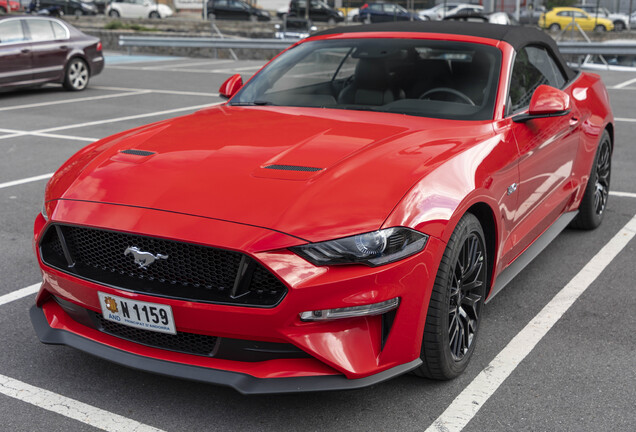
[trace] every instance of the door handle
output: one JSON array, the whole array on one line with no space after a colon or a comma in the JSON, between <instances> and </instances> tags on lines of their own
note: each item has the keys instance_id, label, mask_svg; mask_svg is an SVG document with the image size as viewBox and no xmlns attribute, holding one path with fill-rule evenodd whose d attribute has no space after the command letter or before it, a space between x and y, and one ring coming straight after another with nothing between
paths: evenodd
<instances>
[{"instance_id":1,"label":"door handle","mask_svg":"<svg viewBox=\"0 0 636 432\"><path fill-rule=\"evenodd\" d=\"M24 49L21 49L21 53L26 54L30 52L30 49L26 48L22 48Z\"/></svg>"},{"instance_id":2,"label":"door handle","mask_svg":"<svg viewBox=\"0 0 636 432\"><path fill-rule=\"evenodd\" d=\"M579 118L575 116L571 116L569 120L570 127L574 127L578 125L579 121Z\"/></svg>"},{"instance_id":3,"label":"door handle","mask_svg":"<svg viewBox=\"0 0 636 432\"><path fill-rule=\"evenodd\" d=\"M59 48L63 50L69 49L68 48L68 46L66 45L60 45Z\"/></svg>"}]
</instances>

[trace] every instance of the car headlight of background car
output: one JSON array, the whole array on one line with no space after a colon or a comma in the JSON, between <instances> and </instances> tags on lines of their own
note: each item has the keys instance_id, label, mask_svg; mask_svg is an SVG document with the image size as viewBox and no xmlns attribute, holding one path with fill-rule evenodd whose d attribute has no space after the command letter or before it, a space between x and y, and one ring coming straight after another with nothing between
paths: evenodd
<instances>
[{"instance_id":1,"label":"car headlight of background car","mask_svg":"<svg viewBox=\"0 0 636 432\"><path fill-rule=\"evenodd\" d=\"M319 266L339 264L350 264L359 263L374 267L397 261L421 251L427 242L428 236L408 228L400 227L393 227L339 239L292 247L291 250L315 265Z\"/></svg>"}]
</instances>

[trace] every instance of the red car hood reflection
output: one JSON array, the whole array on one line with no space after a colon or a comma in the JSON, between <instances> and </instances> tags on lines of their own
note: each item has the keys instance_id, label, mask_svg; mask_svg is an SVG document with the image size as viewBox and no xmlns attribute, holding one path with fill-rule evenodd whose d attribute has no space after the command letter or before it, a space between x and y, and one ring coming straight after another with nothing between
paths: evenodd
<instances>
[{"instance_id":1,"label":"red car hood reflection","mask_svg":"<svg viewBox=\"0 0 636 432\"><path fill-rule=\"evenodd\" d=\"M311 241L319 241L378 229L408 189L429 170L463 147L493 132L488 122L464 123L380 113L324 109L308 109L272 107L239 107L219 106L120 135L109 141L98 142L73 158L60 169L49 185L47 199L63 198L130 205L191 214L273 229ZM63 184L62 173L76 171L71 183ZM130 149L152 152L152 155L121 153ZM446 139L451 127L457 139Z\"/></svg>"}]
</instances>

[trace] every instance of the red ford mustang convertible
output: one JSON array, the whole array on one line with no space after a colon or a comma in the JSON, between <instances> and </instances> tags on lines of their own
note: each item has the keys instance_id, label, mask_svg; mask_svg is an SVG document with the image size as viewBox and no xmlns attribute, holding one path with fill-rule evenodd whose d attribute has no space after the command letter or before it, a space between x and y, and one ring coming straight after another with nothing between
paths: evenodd
<instances>
[{"instance_id":1,"label":"red ford mustang convertible","mask_svg":"<svg viewBox=\"0 0 636 432\"><path fill-rule=\"evenodd\" d=\"M47 186L44 210L35 221L34 244L44 280L30 317L41 342L68 345L114 362L155 373L229 386L245 394L345 389L367 386L407 372L434 379L450 379L462 373L474 352L483 306L567 226L592 230L602 222L609 192L614 126L606 89L597 75L570 70L551 39L535 29L472 23L415 23L350 27L323 32L284 51L244 85L236 75L220 88L228 103L105 138L79 151L57 171Z\"/></svg>"}]
</instances>

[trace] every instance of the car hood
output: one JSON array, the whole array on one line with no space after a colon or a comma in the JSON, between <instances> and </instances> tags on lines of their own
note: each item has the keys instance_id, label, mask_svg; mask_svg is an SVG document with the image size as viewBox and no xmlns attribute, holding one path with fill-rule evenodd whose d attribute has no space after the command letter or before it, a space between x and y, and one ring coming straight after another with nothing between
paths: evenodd
<instances>
[{"instance_id":1,"label":"car hood","mask_svg":"<svg viewBox=\"0 0 636 432\"><path fill-rule=\"evenodd\" d=\"M217 106L186 116L135 129L94 143L76 154L54 175L47 188L47 200L64 198L136 206L202 216L273 229L310 241L319 241L378 229L407 191L428 172L462 149L492 133L490 122L463 122L370 112L307 108Z\"/></svg>"}]
</instances>

